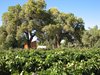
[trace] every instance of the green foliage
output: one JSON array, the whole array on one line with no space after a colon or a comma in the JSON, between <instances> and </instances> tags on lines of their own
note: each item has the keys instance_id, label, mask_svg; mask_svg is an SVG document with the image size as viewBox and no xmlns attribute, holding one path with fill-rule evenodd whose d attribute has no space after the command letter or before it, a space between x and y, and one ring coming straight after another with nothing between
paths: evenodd
<instances>
[{"instance_id":1,"label":"green foliage","mask_svg":"<svg viewBox=\"0 0 100 75\"><path fill-rule=\"evenodd\" d=\"M96 25L94 28L90 28L90 30L84 31L84 34L82 38L83 44L89 47L95 47L93 46L100 48L99 47L100 35L100 31ZM97 45L98 46L96 46L96 45Z\"/></svg>"},{"instance_id":2,"label":"green foliage","mask_svg":"<svg viewBox=\"0 0 100 75\"><path fill-rule=\"evenodd\" d=\"M58 10L55 8L50 8L48 11L49 15L50 13L50 18L51 22L47 25L42 28L42 32L43 30L49 38L53 40L51 41L55 40L54 46L55 44L58 48L59 47L61 39L64 39L62 38L67 37L68 38L68 42L74 42L70 40L72 40L72 35L75 39L75 41L79 41L79 43L82 43L81 39L82 33L84 29L84 23L82 19L81 18L77 18L77 17L73 15L75 14L68 13L70 14L62 13ZM51 42L50 40L49 42Z\"/></svg>"},{"instance_id":3,"label":"green foliage","mask_svg":"<svg viewBox=\"0 0 100 75\"><path fill-rule=\"evenodd\" d=\"M5 29L5 26L1 26L0 29L0 45L3 45L1 44L5 41L7 34L7 33Z\"/></svg>"},{"instance_id":4,"label":"green foliage","mask_svg":"<svg viewBox=\"0 0 100 75\"><path fill-rule=\"evenodd\" d=\"M40 34L39 32L41 32L41 28L42 26L40 25L44 25L45 22L43 20L45 16L43 18L43 14L45 14L45 10L44 10L46 6L45 1L43 0L27 0L29 1L22 6L19 5L13 6L8 7L8 11L4 13L2 17L3 22L2 26L3 25L0 29L0 33L3 33L1 34L0 35L0 40L2 40L0 44L1 46L7 44L5 47L10 48L8 47L12 47L14 46L12 45L17 43L15 41L11 41L12 40L16 40L18 43L18 45L15 46L17 47L21 47L19 46L18 46L19 44L19 42L21 46L21 43L23 43L21 37L22 36L24 32L31 33L31 32L33 29L39 31L38 33L39 34ZM10 35L14 37L11 37L10 41L9 42L8 39ZM6 27L3 29L1 28ZM27 37L29 36L27 35L26 35Z\"/></svg>"},{"instance_id":5,"label":"green foliage","mask_svg":"<svg viewBox=\"0 0 100 75\"><path fill-rule=\"evenodd\" d=\"M73 13L64 13L60 11L56 8L51 8L48 10L46 10L46 5L45 0L28 0L25 4L21 6L21 5L12 6L8 7L8 11L3 14L2 18L2 22L3 22L1 27L0 28L0 47L12 48L16 47L18 48L27 41L29 46L30 44L30 42L35 35L32 35L32 30L36 30L36 35L41 41L41 43L45 44L51 48L56 48L60 47L61 44L60 43L62 39L67 38L66 44L65 45L71 44L73 47L76 43L77 46L94 47L100 47L99 45L100 33L100 29L99 29L95 26L94 28L90 28L89 30L84 31L84 22L82 18L80 18L76 17ZM26 33L27 40L25 37L23 38L24 33ZM9 36L11 37L10 41L7 40L9 40ZM29 38L29 33L31 38L30 40Z\"/></svg>"},{"instance_id":6,"label":"green foliage","mask_svg":"<svg viewBox=\"0 0 100 75\"><path fill-rule=\"evenodd\" d=\"M55 45L53 46L58 47L60 46L60 42L64 37L64 35L68 37L67 38L71 35L67 34L63 34L64 33L69 33L75 37L79 42L81 42L80 37L81 39L81 32L83 31L82 26L84 29L84 24L82 19L80 18L78 18L71 13L68 14L60 12L59 10L55 8L51 8L48 10L46 10L46 5L45 0L27 0L29 1L24 4L25 5L20 6L19 4L15 6L12 6L8 7L8 11L4 13L2 17L3 23L2 25L5 26L5 29L4 29L6 33L5 34L3 30L2 32L3 32L0 37L0 39L4 39L1 41L1 45L5 43L5 41L4 41L7 37L7 36L12 35L13 35L13 36L12 40L13 39L17 40L18 44L16 47L20 47L19 44L20 46L23 42L22 41L23 32L24 34L26 31L26 35L28 39L28 40L27 40L29 44L29 39L31 41L28 36L29 33L30 35L32 31L32 30L36 30L37 31L36 35L40 38L42 43L46 43L44 42L47 41L50 43L50 41L55 41L50 44ZM10 45L6 47L10 48L8 47L13 47L12 45ZM31 39L33 37L31 34ZM71 42L73 41L67 40ZM2 38L5 37L5 39ZM5 36L1 36L4 35L5 35ZM1 28L0 30L2 30ZM63 33L62 32L63 30ZM46 39L48 40L45 40Z\"/></svg>"},{"instance_id":7,"label":"green foliage","mask_svg":"<svg viewBox=\"0 0 100 75\"><path fill-rule=\"evenodd\" d=\"M32 73L36 73L40 75L90 75L94 74L95 75L99 75L100 73L100 49L95 49L97 48L91 49L80 49L82 50L78 49L67 49L63 48L65 49L48 50L47 51L41 50L37 51L31 50L19 50L21 49L14 50L4 51L6 50L0 51L0 74L3 75L1 74L14 75L14 74L17 75L23 73L23 75L31 75Z\"/></svg>"},{"instance_id":8,"label":"green foliage","mask_svg":"<svg viewBox=\"0 0 100 75\"><path fill-rule=\"evenodd\" d=\"M62 29L61 25L50 25L52 24L49 25L44 27L43 30L44 32L45 30L47 34L52 37L53 36L54 36L59 33Z\"/></svg>"}]
</instances>

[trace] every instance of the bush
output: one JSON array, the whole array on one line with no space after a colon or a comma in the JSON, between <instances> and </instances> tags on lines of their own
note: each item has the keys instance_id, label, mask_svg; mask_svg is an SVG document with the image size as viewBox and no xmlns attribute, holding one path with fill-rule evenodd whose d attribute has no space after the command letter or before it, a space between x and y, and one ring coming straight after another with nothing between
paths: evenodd
<instances>
[{"instance_id":1,"label":"bush","mask_svg":"<svg viewBox=\"0 0 100 75\"><path fill-rule=\"evenodd\" d=\"M96 75L100 75L100 49L84 49L78 50L80 49L74 49L70 48L66 49L65 48L63 49L49 50L45 50L35 51L31 49L32 50L6 50L8 51L4 50L0 51L0 75L6 74L7 75L17 75L23 73L23 75L31 75L32 73L36 73L40 75L89 75L93 74Z\"/></svg>"}]
</instances>

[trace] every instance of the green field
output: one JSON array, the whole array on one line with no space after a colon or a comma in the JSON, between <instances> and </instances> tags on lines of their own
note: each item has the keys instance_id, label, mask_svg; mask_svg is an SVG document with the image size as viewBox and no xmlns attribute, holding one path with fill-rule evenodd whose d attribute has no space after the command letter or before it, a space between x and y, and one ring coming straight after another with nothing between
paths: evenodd
<instances>
[{"instance_id":1,"label":"green field","mask_svg":"<svg viewBox=\"0 0 100 75\"><path fill-rule=\"evenodd\" d=\"M18 49L14 50L4 50L0 51L0 75L20 75L22 72L22 75L32 75L32 73L35 73L39 75L100 75L100 49L79 49L69 48L65 48L63 49L47 50L22 50Z\"/></svg>"}]
</instances>

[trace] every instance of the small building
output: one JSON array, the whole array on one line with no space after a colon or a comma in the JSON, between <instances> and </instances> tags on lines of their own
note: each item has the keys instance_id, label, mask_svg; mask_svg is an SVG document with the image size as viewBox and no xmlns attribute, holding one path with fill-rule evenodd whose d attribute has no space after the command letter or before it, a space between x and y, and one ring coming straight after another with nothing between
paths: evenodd
<instances>
[{"instance_id":1,"label":"small building","mask_svg":"<svg viewBox=\"0 0 100 75\"><path fill-rule=\"evenodd\" d=\"M36 36L34 36L31 42L31 48L32 48L36 49L37 47L37 42L39 42L38 37Z\"/></svg>"},{"instance_id":2,"label":"small building","mask_svg":"<svg viewBox=\"0 0 100 75\"><path fill-rule=\"evenodd\" d=\"M24 44L24 49L28 49L29 48L27 43Z\"/></svg>"},{"instance_id":3,"label":"small building","mask_svg":"<svg viewBox=\"0 0 100 75\"><path fill-rule=\"evenodd\" d=\"M31 47L30 48L36 49L37 47L37 42L39 42L38 37L36 36L34 36L30 44ZM29 47L28 48L28 44L27 41L24 45L24 49L28 49Z\"/></svg>"}]
</instances>

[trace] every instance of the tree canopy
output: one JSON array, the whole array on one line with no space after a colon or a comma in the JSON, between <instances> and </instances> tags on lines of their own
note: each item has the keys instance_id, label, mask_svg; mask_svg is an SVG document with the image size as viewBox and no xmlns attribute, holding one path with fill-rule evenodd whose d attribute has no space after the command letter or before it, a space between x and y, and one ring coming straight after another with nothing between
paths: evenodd
<instances>
[{"instance_id":1,"label":"tree canopy","mask_svg":"<svg viewBox=\"0 0 100 75\"><path fill-rule=\"evenodd\" d=\"M91 42L91 40L97 42L97 38L98 40L100 37L98 35L100 30L95 29L90 29L90 31L84 31L84 22L82 18L80 18L76 17L73 13L65 13L60 11L56 8L51 8L47 10L46 9L46 5L45 0L28 0L28 2L21 6L22 5L10 6L8 7L8 11L3 14L2 19L2 26L0 28L0 46L3 47L8 47L6 48L13 47L11 48L21 47L22 43L26 41L28 41L27 42L30 48L30 43L35 35L39 38L41 43L45 43L47 41L50 45L50 43L55 47L59 47L60 45L60 41L66 37L68 42L74 43L78 43L82 45L90 44ZM36 33L33 33L31 32L35 30L36 30ZM88 37L92 36L91 37L91 38ZM30 34L30 38L29 36Z\"/></svg>"},{"instance_id":2,"label":"tree canopy","mask_svg":"<svg viewBox=\"0 0 100 75\"><path fill-rule=\"evenodd\" d=\"M84 31L84 34L82 40L84 44L85 45L89 47L99 47L100 49L100 31L97 26L93 26L95 27L88 29L90 30Z\"/></svg>"}]
</instances>

